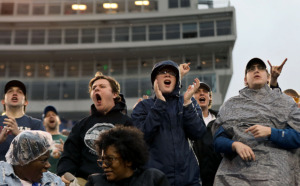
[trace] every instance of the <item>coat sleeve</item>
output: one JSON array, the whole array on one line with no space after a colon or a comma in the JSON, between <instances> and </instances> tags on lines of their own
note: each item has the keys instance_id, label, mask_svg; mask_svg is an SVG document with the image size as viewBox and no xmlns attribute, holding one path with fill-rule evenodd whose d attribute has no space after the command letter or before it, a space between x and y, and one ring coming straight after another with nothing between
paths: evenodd
<instances>
[{"instance_id":1,"label":"coat sleeve","mask_svg":"<svg viewBox=\"0 0 300 186\"><path fill-rule=\"evenodd\" d=\"M201 109L194 98L192 98L192 103L188 105L183 107L183 119L182 121L186 136L190 139L193 140L201 139L201 137L205 134L206 130L206 127L202 117L202 111Z\"/></svg>"},{"instance_id":2,"label":"coat sleeve","mask_svg":"<svg viewBox=\"0 0 300 186\"><path fill-rule=\"evenodd\" d=\"M285 129L277 129L273 128L271 129L271 133L270 140L279 146L285 149L295 149L300 147L300 133L293 129L289 127Z\"/></svg>"},{"instance_id":3,"label":"coat sleeve","mask_svg":"<svg viewBox=\"0 0 300 186\"><path fill-rule=\"evenodd\" d=\"M74 175L75 175L78 169L79 169L81 156L82 143L80 139L80 125L82 121L80 123L75 125L72 129L64 145L64 150L62 156L59 161L57 167L57 175L62 176L64 173L69 172Z\"/></svg>"},{"instance_id":4,"label":"coat sleeve","mask_svg":"<svg viewBox=\"0 0 300 186\"><path fill-rule=\"evenodd\" d=\"M135 108L134 108L132 113L131 116L133 121L133 125L140 129L144 134L144 139L148 142L152 140L155 135L159 130L161 124L161 120L164 116L167 107L167 103L159 99L154 100L150 99L152 100L146 100L139 102ZM153 106L151 103L154 101L154 102Z\"/></svg>"}]
</instances>

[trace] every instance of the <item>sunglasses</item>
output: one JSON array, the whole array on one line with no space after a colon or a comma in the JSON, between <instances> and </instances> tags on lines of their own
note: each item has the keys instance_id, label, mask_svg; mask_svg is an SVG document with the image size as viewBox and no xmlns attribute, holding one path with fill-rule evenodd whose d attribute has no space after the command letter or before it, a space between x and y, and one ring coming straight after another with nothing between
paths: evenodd
<instances>
[{"instance_id":1,"label":"sunglasses","mask_svg":"<svg viewBox=\"0 0 300 186\"><path fill-rule=\"evenodd\" d=\"M261 65L253 65L247 69L247 72L252 72L256 70L256 68L260 71L267 69L263 66Z\"/></svg>"},{"instance_id":2,"label":"sunglasses","mask_svg":"<svg viewBox=\"0 0 300 186\"><path fill-rule=\"evenodd\" d=\"M119 157L108 156L106 157L99 157L101 158L97 160L97 163L99 167L102 167L103 163L108 167L112 167L111 166L113 163L113 161L118 160Z\"/></svg>"},{"instance_id":3,"label":"sunglasses","mask_svg":"<svg viewBox=\"0 0 300 186\"><path fill-rule=\"evenodd\" d=\"M170 75L176 77L176 73L174 71L165 69L166 70L162 70L158 71L157 75L163 75L168 73Z\"/></svg>"}]
</instances>

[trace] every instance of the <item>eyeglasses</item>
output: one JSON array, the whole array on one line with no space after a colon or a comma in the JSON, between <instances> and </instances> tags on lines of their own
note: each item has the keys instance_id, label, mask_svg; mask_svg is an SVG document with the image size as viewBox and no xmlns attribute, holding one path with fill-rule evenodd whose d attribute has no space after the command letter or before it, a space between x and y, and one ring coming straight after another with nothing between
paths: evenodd
<instances>
[{"instance_id":1,"label":"eyeglasses","mask_svg":"<svg viewBox=\"0 0 300 186\"><path fill-rule=\"evenodd\" d=\"M247 69L247 72L252 72L256 70L256 67L259 71L266 70L266 69L264 66L260 65L252 65L251 67Z\"/></svg>"},{"instance_id":2,"label":"eyeglasses","mask_svg":"<svg viewBox=\"0 0 300 186\"><path fill-rule=\"evenodd\" d=\"M158 71L157 75L163 75L168 73L170 75L176 77L176 73L173 71L165 69L166 70L162 70Z\"/></svg>"},{"instance_id":3,"label":"eyeglasses","mask_svg":"<svg viewBox=\"0 0 300 186\"><path fill-rule=\"evenodd\" d=\"M120 157L106 156L108 157L99 157L101 158L97 160L97 163L99 167L103 167L102 166L104 162L106 166L109 167L114 163L112 162L116 160Z\"/></svg>"}]
</instances>

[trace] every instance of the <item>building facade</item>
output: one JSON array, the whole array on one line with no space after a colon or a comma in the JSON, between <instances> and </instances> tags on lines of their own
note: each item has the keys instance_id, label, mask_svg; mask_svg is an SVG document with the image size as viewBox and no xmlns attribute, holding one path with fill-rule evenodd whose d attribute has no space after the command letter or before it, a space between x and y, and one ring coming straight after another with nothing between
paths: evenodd
<instances>
[{"instance_id":1,"label":"building facade","mask_svg":"<svg viewBox=\"0 0 300 186\"><path fill-rule=\"evenodd\" d=\"M223 102L232 74L232 52L237 35L236 28L235 9L229 5L227 1L177 0L146 0L142 1L130 0L0 0L0 86L2 90L6 82L12 79L22 80L27 85L29 104L26 110L28 114L40 118L46 105L54 105L58 110L63 118L77 120L88 115L92 102L89 97L88 88L88 82L98 70L104 74L112 76L120 82L121 92L125 95L129 113L139 97L152 94L150 75L154 63L169 59L178 63L191 62L191 72L182 80L183 92L192 81L196 77L212 86L214 108L218 108ZM2 97L4 92L0 91Z\"/></svg>"}]
</instances>

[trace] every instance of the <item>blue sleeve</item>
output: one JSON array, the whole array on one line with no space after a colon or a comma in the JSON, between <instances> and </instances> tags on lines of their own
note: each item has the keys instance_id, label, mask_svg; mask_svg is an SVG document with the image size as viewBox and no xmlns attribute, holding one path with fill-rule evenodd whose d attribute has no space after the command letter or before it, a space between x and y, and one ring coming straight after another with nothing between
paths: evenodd
<instances>
[{"instance_id":1,"label":"blue sleeve","mask_svg":"<svg viewBox=\"0 0 300 186\"><path fill-rule=\"evenodd\" d=\"M281 129L271 128L271 135L269 139L277 145L285 149L295 149L300 147L300 133L290 127L289 127L285 129Z\"/></svg>"},{"instance_id":2,"label":"blue sleeve","mask_svg":"<svg viewBox=\"0 0 300 186\"><path fill-rule=\"evenodd\" d=\"M184 107L183 108L183 120L182 120L186 136L190 139L193 140L201 139L201 137L205 134L206 130L206 126L203 120L202 115L202 111L200 107L197 103L197 102L193 97L192 99L192 103Z\"/></svg>"},{"instance_id":3,"label":"blue sleeve","mask_svg":"<svg viewBox=\"0 0 300 186\"><path fill-rule=\"evenodd\" d=\"M160 128L162 117L163 119L167 108L167 104L166 102L159 99L154 100L150 99L149 100L145 100L138 103L134 109L131 115L133 121L133 125L140 129L144 134L144 139L148 142L152 140L155 135L156 135ZM152 104L151 101L155 101Z\"/></svg>"},{"instance_id":4,"label":"blue sleeve","mask_svg":"<svg viewBox=\"0 0 300 186\"><path fill-rule=\"evenodd\" d=\"M214 146L215 152L220 153L226 153L230 154L235 153L232 149L232 144L234 141L230 139L228 135L225 132L224 128L221 125L217 130L214 136Z\"/></svg>"}]
</instances>

